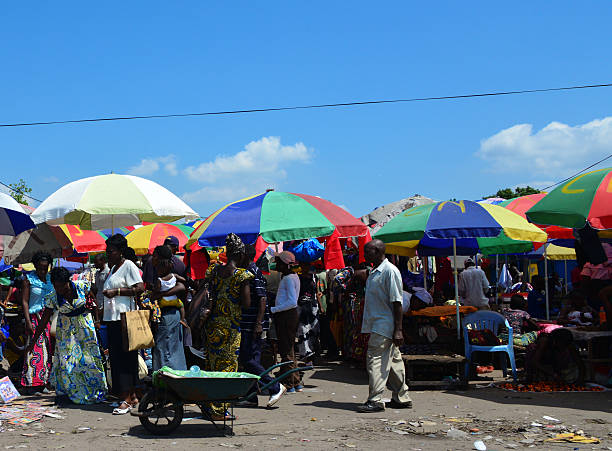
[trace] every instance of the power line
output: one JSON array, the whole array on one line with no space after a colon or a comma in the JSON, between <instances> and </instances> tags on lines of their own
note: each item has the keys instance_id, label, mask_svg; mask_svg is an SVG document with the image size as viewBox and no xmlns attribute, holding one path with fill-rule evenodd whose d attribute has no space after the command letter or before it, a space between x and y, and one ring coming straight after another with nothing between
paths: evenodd
<instances>
[{"instance_id":1,"label":"power line","mask_svg":"<svg viewBox=\"0 0 612 451\"><path fill-rule=\"evenodd\" d=\"M7 188L12 191L29 198L40 203L42 203L42 201L31 196L22 192L22 191L16 189L0 181L0 185L1 185Z\"/></svg>"},{"instance_id":2,"label":"power line","mask_svg":"<svg viewBox=\"0 0 612 451\"><path fill-rule=\"evenodd\" d=\"M542 189L542 191L546 191L550 188L554 187L567 181L586 171L599 164L611 158L612 154L610 154L604 158L592 164L572 175L560 181Z\"/></svg>"},{"instance_id":3,"label":"power line","mask_svg":"<svg viewBox=\"0 0 612 451\"><path fill-rule=\"evenodd\" d=\"M232 115L250 113L297 110L310 109L333 108L367 105L400 103L417 102L440 100L452 100L472 98L500 96L572 90L597 88L612 87L612 83L604 83L606 84L582 85L565 87L534 89L465 94L461 95L439 96L417 98L358 101L295 106L273 107L267 107L252 109L227 110L223 111L152 115L132 116L104 117L85 119L44 121L0 124L0 127L15 127L49 125L84 123L92 122L116 121L142 119L173 118L203 116L226 115Z\"/></svg>"}]
</instances>

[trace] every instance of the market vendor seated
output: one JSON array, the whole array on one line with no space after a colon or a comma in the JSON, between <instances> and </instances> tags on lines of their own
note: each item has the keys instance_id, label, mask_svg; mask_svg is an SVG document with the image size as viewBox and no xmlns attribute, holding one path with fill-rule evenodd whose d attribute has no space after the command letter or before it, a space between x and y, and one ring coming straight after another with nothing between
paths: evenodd
<instances>
[{"instance_id":1,"label":"market vendor seated","mask_svg":"<svg viewBox=\"0 0 612 451\"><path fill-rule=\"evenodd\" d=\"M558 320L558 324L563 324L579 326L588 326L596 324L598 321L598 316L595 310L588 305L586 296L582 291L574 290L567 295L567 301L560 314Z\"/></svg>"},{"instance_id":2,"label":"market vendor seated","mask_svg":"<svg viewBox=\"0 0 612 451\"><path fill-rule=\"evenodd\" d=\"M525 347L535 342L538 336L540 327L531 317L527 311L527 301L520 295L516 294L511 297L510 308L503 309L501 312L507 320L513 331L513 345L519 347ZM509 332L505 331L497 334L502 343L507 343L509 338Z\"/></svg>"},{"instance_id":3,"label":"market vendor seated","mask_svg":"<svg viewBox=\"0 0 612 451\"><path fill-rule=\"evenodd\" d=\"M580 384L584 382L585 370L585 366L574 344L572 333L566 328L560 328L554 330L548 334L542 332L527 354L525 363L528 381L533 382L555 381L555 382Z\"/></svg>"},{"instance_id":4,"label":"market vendor seated","mask_svg":"<svg viewBox=\"0 0 612 451\"><path fill-rule=\"evenodd\" d=\"M433 304L433 299L427 290L421 287L408 287L404 286L403 293L403 301L402 310L404 315L411 311L420 310L427 307L431 307Z\"/></svg>"},{"instance_id":5,"label":"market vendor seated","mask_svg":"<svg viewBox=\"0 0 612 451\"><path fill-rule=\"evenodd\" d=\"M527 311L527 302L522 295L515 294L511 297L510 304L510 308L505 309L501 312L508 321L513 330L513 334L520 335L529 331L537 331L539 328L538 324L533 320Z\"/></svg>"}]
</instances>

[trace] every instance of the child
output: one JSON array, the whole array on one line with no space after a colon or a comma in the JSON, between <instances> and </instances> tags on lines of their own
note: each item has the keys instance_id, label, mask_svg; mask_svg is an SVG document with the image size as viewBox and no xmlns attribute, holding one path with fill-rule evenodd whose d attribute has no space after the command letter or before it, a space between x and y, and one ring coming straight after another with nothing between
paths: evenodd
<instances>
[{"instance_id":1,"label":"child","mask_svg":"<svg viewBox=\"0 0 612 451\"><path fill-rule=\"evenodd\" d=\"M535 342L538 336L539 325L532 319L530 314L526 311L527 305L527 301L520 295L516 294L511 297L510 308L505 309L501 312L508 321L513 330L513 345L523 347L527 346ZM508 332L499 334L499 337L504 344L508 339Z\"/></svg>"},{"instance_id":2,"label":"child","mask_svg":"<svg viewBox=\"0 0 612 451\"><path fill-rule=\"evenodd\" d=\"M531 319L531 315L526 310L526 302L522 295L515 294L511 297L510 308L502 310L502 314L508 321L513 330L513 334L520 335L524 333L525 329L538 330L538 325Z\"/></svg>"},{"instance_id":3,"label":"child","mask_svg":"<svg viewBox=\"0 0 612 451\"><path fill-rule=\"evenodd\" d=\"M179 297L185 294L185 286L172 272L173 268L172 261L172 251L166 246L158 246L162 249L156 249L157 255L155 266L158 277L151 298L157 301L160 312L160 316L155 335L155 346L153 350L153 371L157 370L164 366L177 370L187 370L183 344L183 327L188 327L185 320L185 311L183 303Z\"/></svg>"}]
</instances>

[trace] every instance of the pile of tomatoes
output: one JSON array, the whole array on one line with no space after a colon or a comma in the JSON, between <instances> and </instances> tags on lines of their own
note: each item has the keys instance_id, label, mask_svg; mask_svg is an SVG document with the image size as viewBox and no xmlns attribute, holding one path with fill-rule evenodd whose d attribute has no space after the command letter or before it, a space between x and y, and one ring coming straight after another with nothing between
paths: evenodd
<instances>
[{"instance_id":1,"label":"pile of tomatoes","mask_svg":"<svg viewBox=\"0 0 612 451\"><path fill-rule=\"evenodd\" d=\"M499 384L499 387L504 389L517 391L518 392L599 392L604 391L604 388L597 386L589 386L573 384L569 384L556 382L539 382L537 383L520 384L514 383L505 383Z\"/></svg>"}]
</instances>

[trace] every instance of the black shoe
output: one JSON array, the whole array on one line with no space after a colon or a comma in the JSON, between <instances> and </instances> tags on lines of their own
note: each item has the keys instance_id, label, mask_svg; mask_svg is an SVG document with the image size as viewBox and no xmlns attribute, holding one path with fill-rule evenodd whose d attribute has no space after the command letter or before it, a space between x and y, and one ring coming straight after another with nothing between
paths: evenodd
<instances>
[{"instance_id":1,"label":"black shoe","mask_svg":"<svg viewBox=\"0 0 612 451\"><path fill-rule=\"evenodd\" d=\"M371 413L384 411L385 409L384 407L378 404L375 404L369 401L364 404L357 407L357 411L360 413Z\"/></svg>"},{"instance_id":2,"label":"black shoe","mask_svg":"<svg viewBox=\"0 0 612 451\"><path fill-rule=\"evenodd\" d=\"M389 403L386 403L386 406L390 408L399 409L411 409L412 407L412 401L409 401L405 403L402 403L392 399Z\"/></svg>"},{"instance_id":3,"label":"black shoe","mask_svg":"<svg viewBox=\"0 0 612 451\"><path fill-rule=\"evenodd\" d=\"M241 399L243 400L238 401L235 403L235 407L250 408L257 408L258 406L258 402L245 399Z\"/></svg>"}]
</instances>

